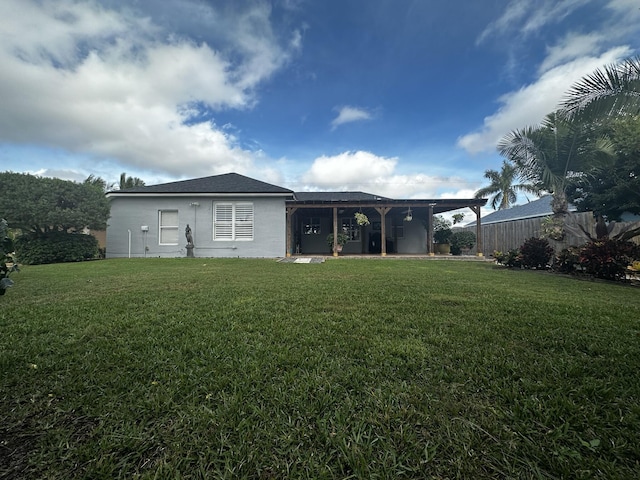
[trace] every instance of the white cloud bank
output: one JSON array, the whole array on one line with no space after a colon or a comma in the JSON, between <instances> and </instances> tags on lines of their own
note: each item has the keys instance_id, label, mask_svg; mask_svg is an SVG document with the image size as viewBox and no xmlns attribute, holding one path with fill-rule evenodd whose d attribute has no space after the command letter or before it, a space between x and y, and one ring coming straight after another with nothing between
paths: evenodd
<instances>
[{"instance_id":1,"label":"white cloud bank","mask_svg":"<svg viewBox=\"0 0 640 480\"><path fill-rule=\"evenodd\" d=\"M496 112L486 117L482 127L459 138L457 144L471 154L495 150L497 141L512 130L540 123L545 115L557 109L565 94L573 84L585 76L606 65L618 62L634 53L623 41L635 33L640 16L637 0L611 0L602 4L602 19L597 30L590 32L568 32L554 44L547 46L546 56L537 69L537 80L514 91L504 94L497 99L499 106ZM593 4L592 0L542 0L538 2L527 0L511 0L501 16L493 22L481 33L476 43L480 45L490 37L497 36L509 37L511 42L525 41L529 37L540 32L545 26L560 22L570 15L579 15L582 8Z\"/></svg>"},{"instance_id":2,"label":"white cloud bank","mask_svg":"<svg viewBox=\"0 0 640 480\"><path fill-rule=\"evenodd\" d=\"M333 190L362 191L392 198L472 198L474 189L478 187L459 177L446 177L416 173L412 174L400 174L396 172L399 159L395 157L389 158L376 155L370 152L362 151L350 151L332 156L323 156L316 158L308 171L302 175L301 182L304 186L304 190Z\"/></svg>"},{"instance_id":3,"label":"white cloud bank","mask_svg":"<svg viewBox=\"0 0 640 480\"><path fill-rule=\"evenodd\" d=\"M212 123L193 120L202 109L249 108L254 101L253 92L257 85L283 66L301 46L299 34L292 31L290 42L282 47L271 33L268 7L257 5L235 19L228 27L233 44L229 52L217 51L205 43L198 43L169 34L149 20L123 11L109 10L95 2L14 0L3 0L0 4L0 18L10 18L11 22L0 22L0 131L0 141L18 144L34 143L118 161L135 168L178 175L198 176L230 171L246 172L253 168L254 159L262 154L241 148L235 137Z\"/></svg>"},{"instance_id":4,"label":"white cloud bank","mask_svg":"<svg viewBox=\"0 0 640 480\"><path fill-rule=\"evenodd\" d=\"M518 90L501 96L498 100L501 105L497 111L484 119L483 127L477 131L467 134L459 138L458 145L472 154L493 151L501 137L513 130L540 123L547 114L556 110L564 95L575 82L599 68L607 64L614 63L629 55L631 51L626 47L618 47L608 51L597 57L583 57L554 67L543 73L536 82L525 86ZM558 57L562 54L552 52L554 56Z\"/></svg>"}]
</instances>

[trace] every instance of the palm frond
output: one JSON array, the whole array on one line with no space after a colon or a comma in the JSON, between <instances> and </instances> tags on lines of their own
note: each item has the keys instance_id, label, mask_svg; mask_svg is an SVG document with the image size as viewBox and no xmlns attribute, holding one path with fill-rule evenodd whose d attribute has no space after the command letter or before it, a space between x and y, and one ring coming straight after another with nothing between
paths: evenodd
<instances>
[{"instance_id":1,"label":"palm frond","mask_svg":"<svg viewBox=\"0 0 640 480\"><path fill-rule=\"evenodd\" d=\"M634 57L626 60L620 64L610 64L581 79L570 88L561 104L562 113L565 118L585 120L624 113L633 114L640 112L640 57Z\"/></svg>"}]
</instances>

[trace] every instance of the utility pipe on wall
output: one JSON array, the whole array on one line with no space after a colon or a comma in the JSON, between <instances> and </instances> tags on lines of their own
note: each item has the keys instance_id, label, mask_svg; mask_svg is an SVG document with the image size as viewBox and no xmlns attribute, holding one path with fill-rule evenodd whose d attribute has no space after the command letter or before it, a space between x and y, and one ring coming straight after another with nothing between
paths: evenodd
<instances>
[{"instance_id":1,"label":"utility pipe on wall","mask_svg":"<svg viewBox=\"0 0 640 480\"><path fill-rule=\"evenodd\" d=\"M131 258L131 249L132 233L130 229L128 229L128 258Z\"/></svg>"}]
</instances>

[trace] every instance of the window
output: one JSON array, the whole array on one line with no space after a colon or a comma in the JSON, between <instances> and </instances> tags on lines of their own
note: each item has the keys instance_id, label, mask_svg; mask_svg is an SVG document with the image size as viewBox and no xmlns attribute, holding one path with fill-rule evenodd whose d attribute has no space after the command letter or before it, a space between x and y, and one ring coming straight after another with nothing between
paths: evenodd
<instances>
[{"instance_id":1,"label":"window","mask_svg":"<svg viewBox=\"0 0 640 480\"><path fill-rule=\"evenodd\" d=\"M159 213L159 245L178 245L178 210L161 210Z\"/></svg>"},{"instance_id":2,"label":"window","mask_svg":"<svg viewBox=\"0 0 640 480\"><path fill-rule=\"evenodd\" d=\"M343 233L349 237L349 241L356 241L360 239L360 227L357 223L356 219L353 217L346 217L341 219L341 225Z\"/></svg>"},{"instance_id":3,"label":"window","mask_svg":"<svg viewBox=\"0 0 640 480\"><path fill-rule=\"evenodd\" d=\"M313 235L320 234L321 232L320 217L307 217L303 225L303 234L308 235Z\"/></svg>"},{"instance_id":4,"label":"window","mask_svg":"<svg viewBox=\"0 0 640 480\"><path fill-rule=\"evenodd\" d=\"M213 231L214 240L253 240L254 230L254 208L252 203L214 203L214 233Z\"/></svg>"}]
</instances>

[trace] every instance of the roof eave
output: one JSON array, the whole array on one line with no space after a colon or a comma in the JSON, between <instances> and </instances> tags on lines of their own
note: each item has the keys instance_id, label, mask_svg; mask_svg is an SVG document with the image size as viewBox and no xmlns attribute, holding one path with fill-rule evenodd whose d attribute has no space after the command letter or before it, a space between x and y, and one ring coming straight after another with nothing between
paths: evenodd
<instances>
[{"instance_id":1,"label":"roof eave","mask_svg":"<svg viewBox=\"0 0 640 480\"><path fill-rule=\"evenodd\" d=\"M279 197L290 198L293 194L282 192L284 193L249 193L245 192L241 193L234 193L226 192L222 193L216 192L199 192L187 193L183 192L179 193L175 192L106 192L106 198L123 197L194 197Z\"/></svg>"}]
</instances>

